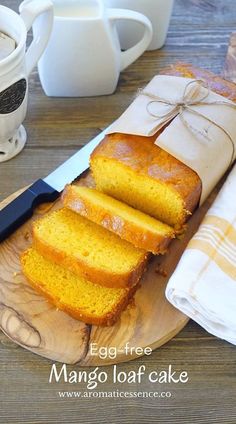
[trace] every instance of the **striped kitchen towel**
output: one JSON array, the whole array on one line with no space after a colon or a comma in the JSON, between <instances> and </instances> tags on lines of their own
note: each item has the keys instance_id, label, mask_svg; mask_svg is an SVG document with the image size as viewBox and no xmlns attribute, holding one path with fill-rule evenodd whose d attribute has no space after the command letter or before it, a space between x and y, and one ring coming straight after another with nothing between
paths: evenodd
<instances>
[{"instance_id":1,"label":"striped kitchen towel","mask_svg":"<svg viewBox=\"0 0 236 424\"><path fill-rule=\"evenodd\" d=\"M198 323L210 333L231 343L236 345L236 165L235 165L212 206L209 210L198 230L189 243L175 271L169 281L166 290L166 297L173 305Z\"/></svg>"}]
</instances>

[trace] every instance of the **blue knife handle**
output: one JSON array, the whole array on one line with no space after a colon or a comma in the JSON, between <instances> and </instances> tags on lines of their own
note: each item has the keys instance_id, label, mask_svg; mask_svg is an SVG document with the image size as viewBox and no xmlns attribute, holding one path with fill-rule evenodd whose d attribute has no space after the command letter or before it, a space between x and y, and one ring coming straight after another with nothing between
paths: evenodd
<instances>
[{"instance_id":1,"label":"blue knife handle","mask_svg":"<svg viewBox=\"0 0 236 424\"><path fill-rule=\"evenodd\" d=\"M32 185L8 205L0 211L0 243L5 239L18 228L28 219L33 215L33 211L35 207L42 203L46 202L50 202L54 201L61 194L46 183L41 179L39 179Z\"/></svg>"}]
</instances>

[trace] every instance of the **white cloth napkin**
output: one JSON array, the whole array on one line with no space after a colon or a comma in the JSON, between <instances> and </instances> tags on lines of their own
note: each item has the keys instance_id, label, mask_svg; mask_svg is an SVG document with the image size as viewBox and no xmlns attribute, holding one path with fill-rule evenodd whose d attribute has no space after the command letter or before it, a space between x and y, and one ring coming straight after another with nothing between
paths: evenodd
<instances>
[{"instance_id":1,"label":"white cloth napkin","mask_svg":"<svg viewBox=\"0 0 236 424\"><path fill-rule=\"evenodd\" d=\"M210 333L231 343L236 345L236 165L235 165L212 206L203 220L197 232L189 243L175 271L169 281L166 290L166 297L173 305L198 323Z\"/></svg>"}]
</instances>

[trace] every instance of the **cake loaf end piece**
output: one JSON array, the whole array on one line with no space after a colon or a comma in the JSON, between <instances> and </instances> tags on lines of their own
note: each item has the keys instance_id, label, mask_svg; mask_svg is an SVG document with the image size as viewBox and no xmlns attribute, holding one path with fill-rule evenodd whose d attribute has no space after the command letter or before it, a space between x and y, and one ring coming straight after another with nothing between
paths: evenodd
<instances>
[{"instance_id":1,"label":"cake loaf end piece","mask_svg":"<svg viewBox=\"0 0 236 424\"><path fill-rule=\"evenodd\" d=\"M121 134L112 134L105 137L105 138L92 154L90 162L97 189L124 202L133 207L173 227L177 230L182 227L188 217L193 211L197 205L201 194L201 182L197 174L188 167L162 149L155 145L154 142L156 137L150 137L136 136Z\"/></svg>"},{"instance_id":2,"label":"cake loaf end piece","mask_svg":"<svg viewBox=\"0 0 236 424\"><path fill-rule=\"evenodd\" d=\"M178 229L182 227L199 203L202 188L201 181L196 172L188 167L159 147L154 144L158 133L151 137L135 136L115 133L107 136L94 151L91 157L91 167L97 189L118 199ZM236 102L236 85L210 72L185 63L177 63L164 69L160 74L200 79L205 80L211 90Z\"/></svg>"}]
</instances>

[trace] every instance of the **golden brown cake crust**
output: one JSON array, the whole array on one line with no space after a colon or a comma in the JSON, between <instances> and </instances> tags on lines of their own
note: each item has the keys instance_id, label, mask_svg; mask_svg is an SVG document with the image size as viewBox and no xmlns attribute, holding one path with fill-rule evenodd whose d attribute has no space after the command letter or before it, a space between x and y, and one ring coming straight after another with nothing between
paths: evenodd
<instances>
[{"instance_id":1,"label":"golden brown cake crust","mask_svg":"<svg viewBox=\"0 0 236 424\"><path fill-rule=\"evenodd\" d=\"M218 94L223 96L235 102L236 100L236 84L225 79L220 76L213 73L207 70L196 67L193 65L179 62L175 64L170 65L162 70L159 74L166 75L171 75L184 77L189 78L195 78L202 79L208 83L210 89Z\"/></svg>"},{"instance_id":2,"label":"golden brown cake crust","mask_svg":"<svg viewBox=\"0 0 236 424\"><path fill-rule=\"evenodd\" d=\"M150 230L141 228L134 222L122 219L122 225L119 225L119 231L117 231L117 224L116 217L107 210L98 205L94 208L93 204L87 199L83 198L82 203L78 202L78 198L73 186L67 185L62 195L63 205L68 208L93 221L110 231L118 234L121 238L126 240L133 244L136 247L145 250L154 254L164 254L166 251L171 241L175 236L174 230L170 228L169 234L165 236L161 235L158 235ZM115 231L114 228L114 223L115 225Z\"/></svg>"},{"instance_id":3,"label":"golden brown cake crust","mask_svg":"<svg viewBox=\"0 0 236 424\"><path fill-rule=\"evenodd\" d=\"M201 192L201 180L195 172L165 151L154 144L157 135L150 137L136 136L116 133L106 136L97 148L92 152L91 161L96 155L120 161L124 165L130 168L141 175L147 176L167 184L177 191L183 200L186 211L192 212L196 206L199 200Z\"/></svg>"}]
</instances>

